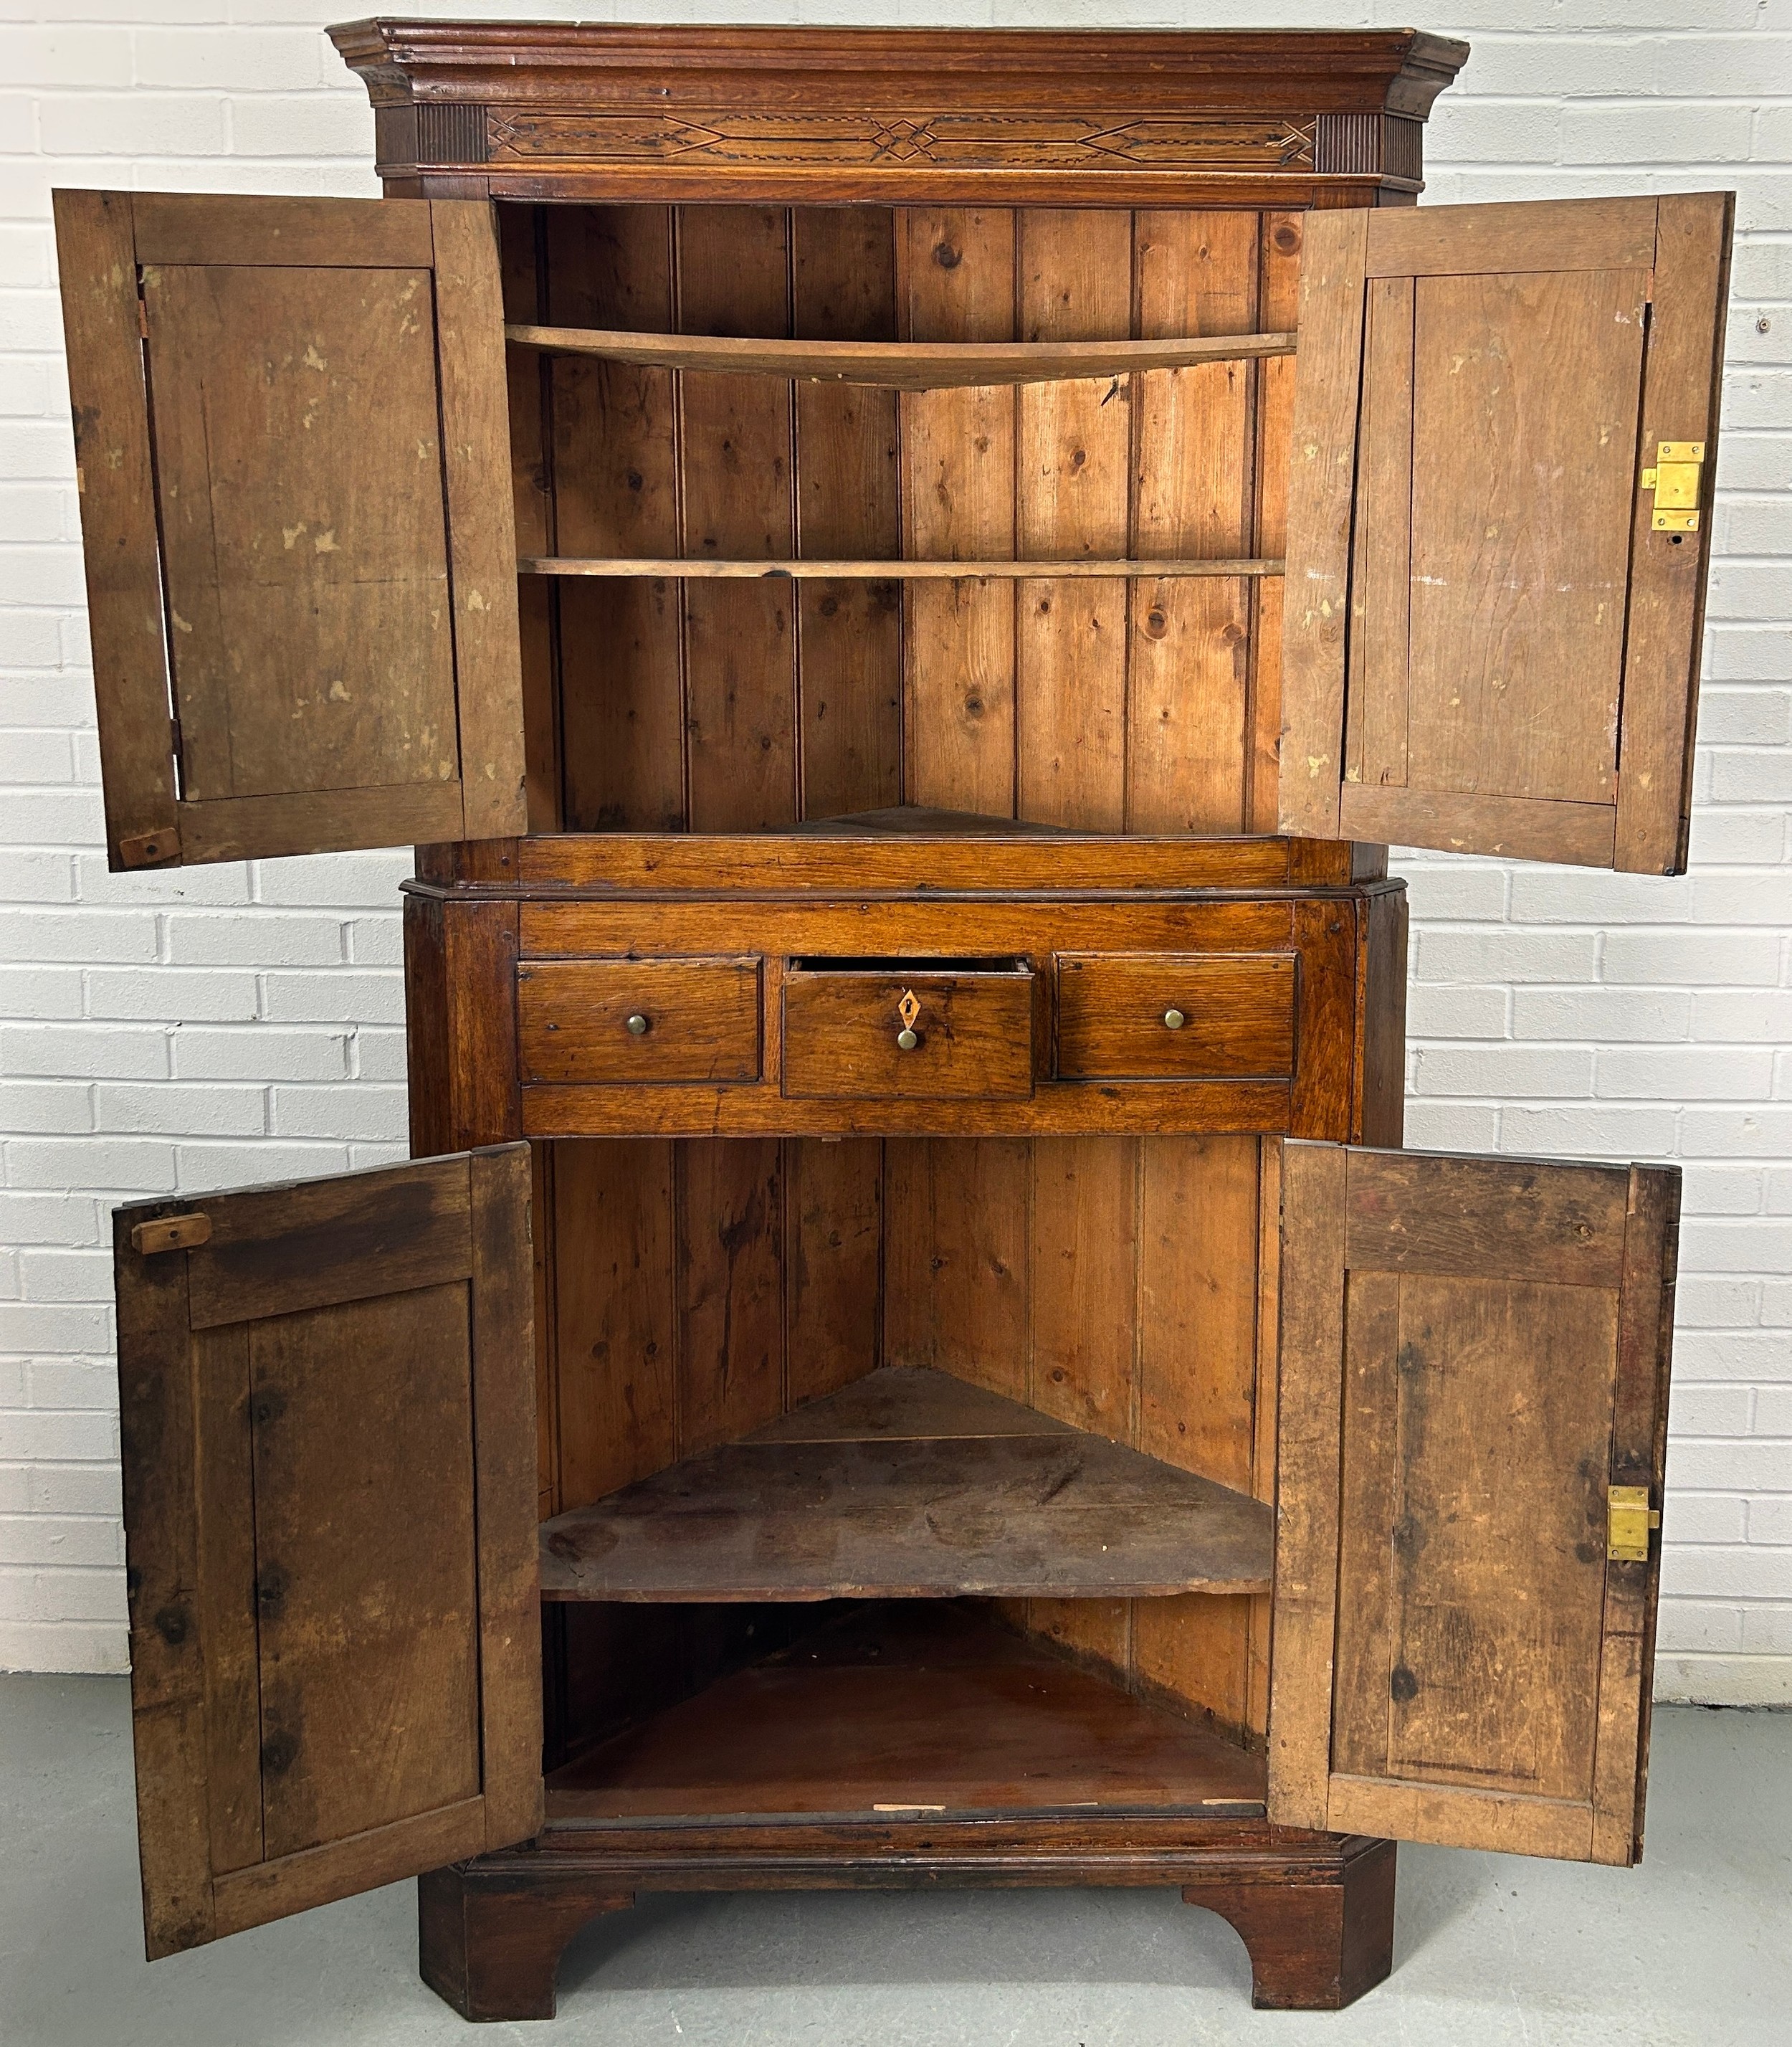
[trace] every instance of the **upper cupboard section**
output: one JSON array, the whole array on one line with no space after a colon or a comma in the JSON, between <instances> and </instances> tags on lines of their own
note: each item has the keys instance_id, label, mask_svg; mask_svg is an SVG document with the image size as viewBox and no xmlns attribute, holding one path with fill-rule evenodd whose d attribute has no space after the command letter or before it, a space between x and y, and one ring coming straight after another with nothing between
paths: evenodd
<instances>
[{"instance_id":1,"label":"upper cupboard section","mask_svg":"<svg viewBox=\"0 0 1792 2047\"><path fill-rule=\"evenodd\" d=\"M119 867L566 829L727 832L778 827L904 803L1089 831L1211 834L1266 829L1659 871L1683 865L1730 216L1724 194L1377 212L574 204L504 211L465 200L352 202L73 192L57 202L110 853ZM903 389L663 363L681 335L763 356L763 344L1117 351L1104 373ZM1126 354L1166 339L1208 359L1139 370ZM585 327L584 352L547 352L525 331ZM621 328L621 354L592 354L588 331Z\"/></svg>"},{"instance_id":2,"label":"upper cupboard section","mask_svg":"<svg viewBox=\"0 0 1792 2047\"><path fill-rule=\"evenodd\" d=\"M523 589L531 822L535 829L736 830L909 803L1091 830L1219 833L1274 829L1284 482L1293 365L1288 354L1049 382L898 391L512 349L511 398L519 546L523 559L844 562L859 571L841 578L524 577ZM1250 335L1294 327L1303 216L1256 211L639 205L500 207L507 317L512 323L740 337L877 342L1079 342ZM894 559L1076 565L1079 573L898 580L874 565ZM1211 575L1099 574L1099 564L1196 559L1272 571Z\"/></svg>"}]
</instances>

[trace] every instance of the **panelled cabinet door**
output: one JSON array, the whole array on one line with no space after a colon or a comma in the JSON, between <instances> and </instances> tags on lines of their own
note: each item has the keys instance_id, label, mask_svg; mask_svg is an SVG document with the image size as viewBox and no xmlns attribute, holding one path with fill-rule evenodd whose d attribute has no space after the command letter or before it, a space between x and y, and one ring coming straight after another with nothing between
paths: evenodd
<instances>
[{"instance_id":1,"label":"panelled cabinet door","mask_svg":"<svg viewBox=\"0 0 1792 2047\"><path fill-rule=\"evenodd\" d=\"M490 211L483 203L248 198L64 191L54 201L84 539L110 858L114 869L515 834L523 830L522 706L500 279Z\"/></svg>"},{"instance_id":2,"label":"panelled cabinet door","mask_svg":"<svg viewBox=\"0 0 1792 2047\"><path fill-rule=\"evenodd\" d=\"M1305 223L1287 548L1280 822L1292 832L1658 873L1683 870L1732 217L1732 195L1720 194L1310 214Z\"/></svg>"},{"instance_id":3,"label":"panelled cabinet door","mask_svg":"<svg viewBox=\"0 0 1792 2047\"><path fill-rule=\"evenodd\" d=\"M1381 1151L1292 1142L1284 1144L1277 1542L1273 1598L1269 1813L1276 1822L1345 1832L1622 1864L1640 1856L1660 1536L1649 1525L1661 1501L1678 1185L1674 1170Z\"/></svg>"},{"instance_id":4,"label":"panelled cabinet door","mask_svg":"<svg viewBox=\"0 0 1792 2047\"><path fill-rule=\"evenodd\" d=\"M543 1819L528 1147L520 1144L319 1181L119 1209L115 1240L134 1743L146 1946L151 1959L531 1836Z\"/></svg>"}]
</instances>

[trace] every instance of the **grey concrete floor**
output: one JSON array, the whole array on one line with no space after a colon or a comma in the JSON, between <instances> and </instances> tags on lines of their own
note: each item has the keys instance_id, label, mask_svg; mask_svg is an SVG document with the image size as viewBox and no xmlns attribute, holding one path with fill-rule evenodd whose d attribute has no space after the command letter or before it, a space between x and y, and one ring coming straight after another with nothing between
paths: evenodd
<instances>
[{"instance_id":1,"label":"grey concrete floor","mask_svg":"<svg viewBox=\"0 0 1792 2047\"><path fill-rule=\"evenodd\" d=\"M527 2040L537 2047L1188 2047L1242 2041L1270 2047L1402 2043L1402 2047L1728 2047L1728 2043L1792 2043L1792 1714L1661 1711L1656 1714L1647 1860L1629 1872L1435 1849L1402 1848L1395 1975L1345 2014L1253 2014L1242 1945L1224 1923L1164 1892L1010 1892L873 1896L832 1894L657 1898L586 1930L566 1955L557 2023L468 2028L416 1979L414 1886L404 1883L147 1967L138 1921L127 1685L122 1679L11 1677L0 1678L0 2035L5 2047L485 2047Z\"/></svg>"}]
</instances>

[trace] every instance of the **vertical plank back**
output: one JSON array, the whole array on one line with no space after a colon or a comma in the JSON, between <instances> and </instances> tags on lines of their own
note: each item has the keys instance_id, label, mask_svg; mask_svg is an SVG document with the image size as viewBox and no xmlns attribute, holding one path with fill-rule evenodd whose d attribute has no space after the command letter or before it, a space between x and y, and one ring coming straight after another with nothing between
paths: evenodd
<instances>
[{"instance_id":1,"label":"vertical plank back","mask_svg":"<svg viewBox=\"0 0 1792 2047\"><path fill-rule=\"evenodd\" d=\"M559 595L549 578L519 578L517 594L523 707L525 776L528 828L536 833L558 831L565 826L562 737L555 642ZM520 349L508 350L505 365L516 536L519 554L551 553L556 546L553 486L553 360ZM510 207L497 211L504 316L506 323L548 322L546 208Z\"/></svg>"},{"instance_id":2,"label":"vertical plank back","mask_svg":"<svg viewBox=\"0 0 1792 2047\"><path fill-rule=\"evenodd\" d=\"M1130 1443L1137 1438L1137 1311L1141 1140L1095 1137L1036 1140L1032 1147L1028 1266L1027 1401L1033 1408L1088 1432ZM1119 1671L1129 1669L1131 1656L1130 1601L1029 1601L1029 1627Z\"/></svg>"},{"instance_id":3,"label":"vertical plank back","mask_svg":"<svg viewBox=\"0 0 1792 2047\"><path fill-rule=\"evenodd\" d=\"M1254 1137L887 1140L883 1200L885 1362L930 1365L1241 1491L1263 1492L1272 1475L1257 1391L1259 1337L1260 1141ZM1014 1616L1022 1625L1103 1666L1122 1681L1260 1743L1268 1701L1252 1688L1253 1601L1191 1596L1123 1602L1028 1600Z\"/></svg>"},{"instance_id":4,"label":"vertical plank back","mask_svg":"<svg viewBox=\"0 0 1792 2047\"><path fill-rule=\"evenodd\" d=\"M1093 830L1124 828L1126 744L1126 582L1108 578L1018 582L1015 591L1018 813L1029 820ZM1127 552L1130 379L1077 379L1018 388L1016 431L1016 554L1022 558L1122 557ZM1133 327L1130 215L1028 208L1018 214L1018 316L1021 339L1037 341L1126 338Z\"/></svg>"},{"instance_id":5,"label":"vertical plank back","mask_svg":"<svg viewBox=\"0 0 1792 2047\"><path fill-rule=\"evenodd\" d=\"M566 818L573 830L680 830L686 820L682 623L676 586L662 578L557 581ZM680 552L675 393L672 372L562 355L551 359L552 482L556 544L563 552L676 557ZM664 206L550 207L545 223L547 300L554 323L665 331L673 327L673 215Z\"/></svg>"},{"instance_id":6,"label":"vertical plank back","mask_svg":"<svg viewBox=\"0 0 1792 2047\"><path fill-rule=\"evenodd\" d=\"M557 578L566 818L579 829L716 828L841 815L903 801L1092 829L1203 833L1271 828L1280 714L1278 578L804 583L688 587L654 578ZM1283 546L1292 363L1280 359L1035 385L891 392L557 358L552 371L551 522L562 553L969 558L1275 552ZM1272 318L1293 326L1301 217L1235 210L623 206L545 209L544 293L558 323L867 339L1095 339L1251 331Z\"/></svg>"},{"instance_id":7,"label":"vertical plank back","mask_svg":"<svg viewBox=\"0 0 1792 2047\"><path fill-rule=\"evenodd\" d=\"M688 702L686 722L690 827L701 831L751 830L794 821L798 815L794 594L787 582L686 582L683 598ZM795 534L792 387L780 379L724 373L678 372L685 555L755 559L791 555ZM676 315L680 332L783 337L790 334L790 215L784 208L686 206L678 212Z\"/></svg>"},{"instance_id":8,"label":"vertical plank back","mask_svg":"<svg viewBox=\"0 0 1792 2047\"><path fill-rule=\"evenodd\" d=\"M1282 725L1282 637L1286 577L1257 579L1251 588L1253 625L1251 640L1246 829L1263 833L1276 830ZM1296 361L1278 357L1257 364L1253 552L1261 557L1285 558ZM1296 213L1268 212L1260 215L1259 323L1265 331L1290 331L1297 328L1303 217Z\"/></svg>"},{"instance_id":9,"label":"vertical plank back","mask_svg":"<svg viewBox=\"0 0 1792 2047\"><path fill-rule=\"evenodd\" d=\"M903 595L905 795L910 802L998 816L1014 815L1014 589L999 582L929 582L906 586ZM1011 559L1014 555L1015 395L1013 389L968 389L901 394L901 493L904 553L938 559ZM1008 209L902 209L897 215L900 338L914 340L1000 340L1014 338L1016 315L1016 215Z\"/></svg>"},{"instance_id":10,"label":"vertical plank back","mask_svg":"<svg viewBox=\"0 0 1792 2047\"><path fill-rule=\"evenodd\" d=\"M1250 648L1250 589L1243 579L1168 579L1133 583L1130 594L1127 827L1134 830L1231 831L1246 825L1247 675ZM1253 497L1253 381L1265 366L1236 362L1136 376L1134 551L1146 557L1231 556L1246 552ZM1137 215L1134 236L1140 337L1252 332L1258 325L1260 216L1250 212L1159 211Z\"/></svg>"},{"instance_id":11,"label":"vertical plank back","mask_svg":"<svg viewBox=\"0 0 1792 2047\"><path fill-rule=\"evenodd\" d=\"M798 592L801 815L821 818L886 807L901 800L901 599L898 584L857 578L803 583ZM835 559L875 560L900 552L896 393L804 381L796 385L796 554ZM802 339L887 340L895 339L895 216L887 209L798 208L791 215L793 331Z\"/></svg>"},{"instance_id":12,"label":"vertical plank back","mask_svg":"<svg viewBox=\"0 0 1792 2047\"><path fill-rule=\"evenodd\" d=\"M553 1209L543 1221L555 1277L552 1383L556 1386L556 1512L582 1506L696 1451L733 1438L877 1367L882 1353L882 1144L879 1140L602 1139L560 1141L550 1146Z\"/></svg>"},{"instance_id":13,"label":"vertical plank back","mask_svg":"<svg viewBox=\"0 0 1792 2047\"><path fill-rule=\"evenodd\" d=\"M677 1277L678 1453L682 1456L733 1440L783 1412L785 1366L784 1205L780 1142L776 1139L687 1140L678 1147Z\"/></svg>"}]
</instances>

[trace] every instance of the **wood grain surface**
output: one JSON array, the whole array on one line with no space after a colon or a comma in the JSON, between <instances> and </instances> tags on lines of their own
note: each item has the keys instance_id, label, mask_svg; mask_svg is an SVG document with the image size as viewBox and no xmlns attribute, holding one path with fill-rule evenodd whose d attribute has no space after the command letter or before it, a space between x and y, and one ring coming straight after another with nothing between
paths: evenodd
<instances>
[{"instance_id":1,"label":"wood grain surface","mask_svg":"<svg viewBox=\"0 0 1792 2047\"><path fill-rule=\"evenodd\" d=\"M108 567L96 594L116 864L144 865L515 832L523 825L523 723L511 501L470 481L507 468L497 254L486 214L450 203L388 215L359 203L140 195L126 207L64 209L78 416L106 438L106 459L84 473L93 550ZM159 564L168 606L167 660L152 665L141 608ZM178 725L182 784L174 811L171 758L159 757L170 686ZM119 349L126 315L141 319L149 382ZM158 448L153 521L145 520L141 461L152 429ZM79 284L110 238L109 283Z\"/></svg>"},{"instance_id":2,"label":"wood grain surface","mask_svg":"<svg viewBox=\"0 0 1792 2047\"><path fill-rule=\"evenodd\" d=\"M1663 1275L1670 1271L1675 1177L1667 1171L1290 1146L1285 1151L1280 1501L1269 1809L1281 1820L1466 1846L1624 1863L1639 1853L1655 1565L1607 1559L1608 1486L1623 1482L1661 1495L1659 1405L1667 1372Z\"/></svg>"},{"instance_id":3,"label":"wood grain surface","mask_svg":"<svg viewBox=\"0 0 1792 2047\"><path fill-rule=\"evenodd\" d=\"M633 1082L754 1081L760 1076L761 968L757 958L544 961L518 967L518 1053L523 1080ZM643 1021L643 1031L631 1031L631 1017Z\"/></svg>"},{"instance_id":4,"label":"wood grain surface","mask_svg":"<svg viewBox=\"0 0 1792 2047\"><path fill-rule=\"evenodd\" d=\"M858 968L798 966L782 975L782 1092L786 1099L1027 1099L1034 1088L1035 977L1025 966L941 971L922 962L910 966L898 962ZM901 1046L902 1003L911 995L918 1006L910 1049Z\"/></svg>"},{"instance_id":5,"label":"wood grain surface","mask_svg":"<svg viewBox=\"0 0 1792 2047\"><path fill-rule=\"evenodd\" d=\"M1280 1077L1292 1074L1297 979L1292 956L1216 957L1130 953L1105 955L1060 954L1057 958L1057 1073L1060 1078L1145 1079L1242 1075ZM1183 1020L1173 1028L1165 1020L1172 1014Z\"/></svg>"},{"instance_id":6,"label":"wood grain surface","mask_svg":"<svg viewBox=\"0 0 1792 2047\"><path fill-rule=\"evenodd\" d=\"M730 1678L555 1774L548 1794L555 1817L597 1820L687 1813L880 1813L888 1815L1141 1807L1201 1814L1249 1813L1261 1808L1261 1762L1245 1752L996 1626L971 1607L934 1606L917 1612L898 1605L841 1624Z\"/></svg>"},{"instance_id":7,"label":"wood grain surface","mask_svg":"<svg viewBox=\"0 0 1792 2047\"><path fill-rule=\"evenodd\" d=\"M1716 370L1728 271L1729 200L1722 194L1446 208L1315 218L1307 226L1287 569L1289 587L1280 818L1292 830L1585 865L1673 872L1681 863L1709 513L1694 532L1655 530L1652 493L1640 484L1661 440L1697 442L1714 459Z\"/></svg>"},{"instance_id":8,"label":"wood grain surface","mask_svg":"<svg viewBox=\"0 0 1792 2047\"><path fill-rule=\"evenodd\" d=\"M513 322L504 328L507 339L518 346L653 367L756 373L895 389L921 390L1094 378L1212 362L1292 355L1297 339L1292 332L1240 333L1235 340L1213 340L1193 335L1164 339L1102 340L1096 346L1057 336L1034 336L1017 342L951 341L896 342L874 336L810 336L786 341L555 327Z\"/></svg>"},{"instance_id":9,"label":"wood grain surface","mask_svg":"<svg viewBox=\"0 0 1792 2047\"><path fill-rule=\"evenodd\" d=\"M212 1239L195 1250L145 1256L131 1247L130 1229L180 1205L166 1202L119 1210L117 1251L142 1840L147 1948L158 1956L528 1836L540 1824L540 1685L533 1527L536 1489L527 1151L520 1146L278 1189L207 1196Z\"/></svg>"},{"instance_id":10,"label":"wood grain surface","mask_svg":"<svg viewBox=\"0 0 1792 2047\"><path fill-rule=\"evenodd\" d=\"M1056 1598L1268 1590L1270 1513L1265 1505L1103 1438L1061 1430L1032 1432L1018 1407L1002 1429L970 1434L958 1411L962 1398L948 1385L948 1427L937 1431L930 1415L935 1372L908 1368L899 1387L851 1395L860 1403L902 1404L902 1418L858 1439L817 1411L850 1396L835 1394L813 1404L797 1441L774 1429L703 1453L543 1526L541 1538L544 1598L713 1601L979 1596Z\"/></svg>"},{"instance_id":11,"label":"wood grain surface","mask_svg":"<svg viewBox=\"0 0 1792 2047\"><path fill-rule=\"evenodd\" d=\"M825 578L798 594L800 815L832 815L899 800L902 784L900 594L882 576ZM798 382L794 388L797 552L802 557L889 557L900 552L898 404L894 392ZM801 342L844 349L888 346L896 329L894 218L887 210L794 209L790 262L793 327Z\"/></svg>"}]
</instances>

